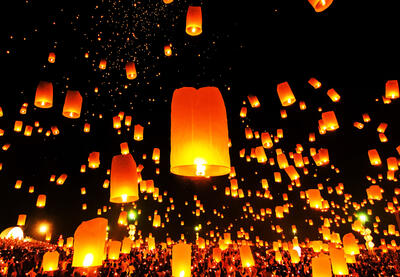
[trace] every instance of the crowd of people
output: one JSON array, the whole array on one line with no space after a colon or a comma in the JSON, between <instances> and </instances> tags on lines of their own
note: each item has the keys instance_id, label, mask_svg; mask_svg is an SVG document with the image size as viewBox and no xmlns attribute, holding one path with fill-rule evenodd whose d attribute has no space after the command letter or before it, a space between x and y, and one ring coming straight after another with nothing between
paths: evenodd
<instances>
[{"instance_id":1,"label":"crowd of people","mask_svg":"<svg viewBox=\"0 0 400 277\"><path fill-rule=\"evenodd\" d=\"M90 269L72 268L72 251L45 242L3 239L0 242L0 276L102 276L106 277L117 276L136 276L163 277L171 276L171 250L160 245L154 250L148 251L145 246L132 249L130 254L121 254L118 260L105 260L101 267ZM192 250L192 276L207 277L230 276L234 277L241 276L251 277L256 276L312 276L311 258L319 254L308 248L303 248L301 253L300 262L295 264L291 263L289 254L282 250L282 262L276 262L274 251L265 248L253 247L252 251L256 266L248 267L242 267L239 251L233 247L223 250L221 261L217 262L213 260L212 246L200 249L193 245ZM395 251L391 250L385 253L379 250L371 251L362 250L357 257L357 262L353 264L348 264L350 276L400 276L400 250ZM51 272L43 272L42 263L42 258L45 252L57 250L60 254L59 263L59 269Z\"/></svg>"}]
</instances>

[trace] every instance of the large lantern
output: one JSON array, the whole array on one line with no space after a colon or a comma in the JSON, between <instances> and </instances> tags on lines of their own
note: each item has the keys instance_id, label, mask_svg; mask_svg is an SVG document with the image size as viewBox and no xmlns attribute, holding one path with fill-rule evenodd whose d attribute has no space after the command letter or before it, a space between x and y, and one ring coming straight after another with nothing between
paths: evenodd
<instances>
[{"instance_id":1,"label":"large lantern","mask_svg":"<svg viewBox=\"0 0 400 277\"><path fill-rule=\"evenodd\" d=\"M243 245L238 249L240 250L240 254L241 262L243 267L251 267L255 265L254 259L252 254L251 249L249 245Z\"/></svg>"},{"instance_id":2,"label":"large lantern","mask_svg":"<svg viewBox=\"0 0 400 277\"><path fill-rule=\"evenodd\" d=\"M76 91L69 90L67 93L64 104L63 111L63 116L74 119L79 118L80 116L82 104L82 97L79 92L80 91Z\"/></svg>"},{"instance_id":3,"label":"large lantern","mask_svg":"<svg viewBox=\"0 0 400 277\"><path fill-rule=\"evenodd\" d=\"M284 82L277 85L277 90L279 98L281 102L282 106L289 106L296 102L296 99L288 83L289 82Z\"/></svg>"},{"instance_id":4,"label":"large lantern","mask_svg":"<svg viewBox=\"0 0 400 277\"><path fill-rule=\"evenodd\" d=\"M111 168L110 197L110 202L117 203L124 203L133 202L139 199L138 194L138 180L136 164L131 154L127 154L125 155L117 155L113 157L112 162Z\"/></svg>"},{"instance_id":5,"label":"large lantern","mask_svg":"<svg viewBox=\"0 0 400 277\"><path fill-rule=\"evenodd\" d=\"M46 252L43 256L42 266L43 268L43 272L55 271L58 270L59 255L60 254L56 251L52 252Z\"/></svg>"},{"instance_id":6,"label":"large lantern","mask_svg":"<svg viewBox=\"0 0 400 277\"><path fill-rule=\"evenodd\" d=\"M109 241L108 255L108 259L111 260L117 260L119 257L121 246L121 242L119 241Z\"/></svg>"},{"instance_id":7,"label":"large lantern","mask_svg":"<svg viewBox=\"0 0 400 277\"><path fill-rule=\"evenodd\" d=\"M349 273L346 261L344 254L344 250L342 249L331 248L329 249L331 260L332 266L332 270L334 275L348 275Z\"/></svg>"},{"instance_id":8,"label":"large lantern","mask_svg":"<svg viewBox=\"0 0 400 277\"><path fill-rule=\"evenodd\" d=\"M35 96L34 105L39 108L51 108L53 105L53 86L51 82L40 81L38 85Z\"/></svg>"},{"instance_id":9,"label":"large lantern","mask_svg":"<svg viewBox=\"0 0 400 277\"><path fill-rule=\"evenodd\" d=\"M187 13L186 22L186 33L191 36L196 36L201 34L202 32L202 16L201 7L199 6L189 6Z\"/></svg>"},{"instance_id":10,"label":"large lantern","mask_svg":"<svg viewBox=\"0 0 400 277\"><path fill-rule=\"evenodd\" d=\"M102 265L102 263L104 256L104 251L107 234L107 228L108 220L104 218L96 218L91 220L82 222L78 227L74 234L74 252L72 264L73 267L87 267L98 266Z\"/></svg>"},{"instance_id":11,"label":"large lantern","mask_svg":"<svg viewBox=\"0 0 400 277\"><path fill-rule=\"evenodd\" d=\"M197 90L190 87L185 87L175 90L173 96L171 110L171 172L178 175L189 176L217 176L229 174L230 170L230 162L228 140L229 142L226 112L224 102L218 88L214 87L204 87Z\"/></svg>"},{"instance_id":12,"label":"large lantern","mask_svg":"<svg viewBox=\"0 0 400 277\"><path fill-rule=\"evenodd\" d=\"M331 267L331 262L329 256L324 254L321 254L317 257L312 258L312 276L315 277L330 277L332 276Z\"/></svg>"},{"instance_id":13,"label":"large lantern","mask_svg":"<svg viewBox=\"0 0 400 277\"><path fill-rule=\"evenodd\" d=\"M333 0L308 0L309 2L312 6L316 12L321 12L325 10L332 4Z\"/></svg>"},{"instance_id":14,"label":"large lantern","mask_svg":"<svg viewBox=\"0 0 400 277\"><path fill-rule=\"evenodd\" d=\"M360 253L357 241L353 233L349 233L343 236L343 245L344 253L348 255L356 255Z\"/></svg>"},{"instance_id":15,"label":"large lantern","mask_svg":"<svg viewBox=\"0 0 400 277\"><path fill-rule=\"evenodd\" d=\"M184 277L191 276L191 246L188 244L182 243L181 243L174 245L172 248L172 263L171 261L172 275L174 277Z\"/></svg>"}]
</instances>

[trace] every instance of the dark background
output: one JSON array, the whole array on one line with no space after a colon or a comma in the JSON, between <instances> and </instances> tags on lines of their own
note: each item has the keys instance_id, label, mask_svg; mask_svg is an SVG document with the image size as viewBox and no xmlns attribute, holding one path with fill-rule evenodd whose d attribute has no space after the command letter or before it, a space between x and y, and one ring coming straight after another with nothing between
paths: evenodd
<instances>
[{"instance_id":1,"label":"dark background","mask_svg":"<svg viewBox=\"0 0 400 277\"><path fill-rule=\"evenodd\" d=\"M283 204L282 195L290 182L284 172L282 184L273 183L273 172L278 169L239 159L239 149L260 146L260 141L245 141L244 128L248 125L254 130L276 133L276 129L284 128L284 138L277 146L286 152L293 151L297 143L301 143L308 155L309 147L328 148L331 162L342 171L338 175L328 167L320 168L310 164L308 177L301 174L302 190L315 187L320 182L324 183L323 197L343 206L343 196L328 195L325 187L345 183L345 192L353 195L352 201L359 202L366 198L365 188L370 185L365 176L376 178L378 173L386 175L385 158L398 155L395 149L400 141L398 103L384 105L381 101L386 80L399 79L398 22L398 10L393 2L377 3L362 3L352 6L346 1L335 0L330 8L322 13L315 13L307 1L175 1L166 7L161 1L41 1L5 1L0 11L0 63L2 68L0 102L4 115L0 120L0 128L6 131L0 139L0 144L11 143L9 151L0 153L3 169L0 173L0 229L15 225L18 213L28 213L26 232L33 237L40 238L36 231L37 224L42 221L51 222L54 241L60 235L71 236L81 221L95 217L98 208L108 205L113 209L102 215L110 219L111 237L119 239L127 232L116 224L121 205L108 204L109 192L101 187L114 155L119 154L119 143L127 141L137 163L146 166L142 174L144 179L153 179L161 191L169 191L162 204L141 198L136 204L141 211L138 227L146 236L149 231L162 241L167 233L175 240L182 233L194 240L194 225L202 223L201 236L218 225L221 232L232 223L234 232L241 227L248 231L252 224L256 230L250 234L268 240L282 238L271 230L270 224L280 224L288 238L292 238L289 226L297 224L300 239L317 239L320 213L301 209L306 203L298 197L299 188L287 194L294 207L284 220L277 220L274 215L263 222L243 218L242 206L248 201L258 213L260 208L272 208ZM237 172L240 188L254 192L251 198L235 199L224 196L224 188L230 184L226 176L200 181L175 176L169 173L170 104L173 90L183 86L215 86L220 89L226 104L230 136L232 140L231 161ZM334 110L340 125L339 131L318 137L313 146L308 142L308 132L318 133L319 106L325 111ZM61 114L66 88L78 89L84 98L81 118L76 120L66 119ZM35 90L39 80L53 81L55 106L49 110L37 110L33 105ZM133 141L133 131L123 127L121 136L112 127L112 118L121 111L133 116L133 124L145 125L144 142ZM203 13L203 35L190 38L184 31L187 6L201 4ZM281 108L275 86L282 81L289 81L298 102L287 108L288 118L283 120L278 113ZM394 217L383 212L387 200L391 201L395 184L384 180L379 184L385 189L384 200L372 207L374 214L384 219L381 230L394 223ZM170 212L170 221L164 229L153 229L147 218L156 208L163 218L169 197L174 197L175 211ZM27 137L13 131L15 119L31 125L39 119L44 132ZM82 174L78 171L92 151L100 151L101 167ZM253 110L247 102L248 116L243 123L238 112L249 94L257 95L262 107ZM261 190L260 178L268 178L274 201L254 197L256 190ZM136 60L138 79L129 82L124 75L124 66L127 60ZM376 169L370 166L366 150L378 148L384 165ZM376 130L380 122L390 123L387 132L389 143L380 144ZM155 174L156 165L150 160L153 147L161 148L160 176ZM192 213L195 209L193 194L197 194L207 212L197 219ZM361 114L369 112L372 120L362 131L352 127L354 121L362 122ZM62 187L49 182L50 175L68 173L68 179ZM39 193L47 193L47 203L44 209L35 208L36 198ZM325 94L332 87L342 96L340 103L333 103ZM323 85L320 90L314 90L307 82L310 77L316 77ZM45 131L56 125L61 130L61 135L44 137ZM173 57L163 56L163 45L173 44ZM106 57L108 62L105 72L98 71L99 59ZM19 109L24 102L29 103L28 115L19 115ZM51 50L57 55L55 64L49 64L46 59ZM84 122L91 122L91 132L85 135L82 131ZM297 104L302 100L307 103L307 111L300 111ZM15 190L13 186L18 179L23 180L22 190ZM213 208L223 213L224 220L212 215ZM343 227L331 229L343 233L351 228L347 224ZM309 227L304 221L313 217L315 227ZM276 156L274 148L266 152L268 157ZM81 185L86 187L87 195L80 196ZM89 210L81 211L81 203L87 203ZM27 193L30 185L36 186L33 194ZM134 41L128 32L134 32L138 39ZM101 30L102 42L95 40ZM147 153L148 160L142 160L142 153ZM89 59L84 58L85 51L90 53ZM100 14L110 21L99 20ZM98 86L99 93L92 92ZM349 207L349 215L355 211ZM183 219L185 226L179 224Z\"/></svg>"}]
</instances>

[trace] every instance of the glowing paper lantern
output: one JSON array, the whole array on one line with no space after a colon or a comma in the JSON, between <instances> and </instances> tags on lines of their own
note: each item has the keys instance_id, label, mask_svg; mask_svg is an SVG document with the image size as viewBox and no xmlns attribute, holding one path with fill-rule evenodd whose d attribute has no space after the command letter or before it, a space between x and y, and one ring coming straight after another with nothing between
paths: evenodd
<instances>
[{"instance_id":1,"label":"glowing paper lantern","mask_svg":"<svg viewBox=\"0 0 400 277\"><path fill-rule=\"evenodd\" d=\"M42 264L43 270L43 272L46 272L58 270L59 255L60 254L56 251L52 252L46 252L43 256Z\"/></svg>"},{"instance_id":2,"label":"glowing paper lantern","mask_svg":"<svg viewBox=\"0 0 400 277\"><path fill-rule=\"evenodd\" d=\"M310 78L308 82L314 89L317 89L321 87L321 83L315 78Z\"/></svg>"},{"instance_id":3,"label":"glowing paper lantern","mask_svg":"<svg viewBox=\"0 0 400 277\"><path fill-rule=\"evenodd\" d=\"M68 118L75 119L80 117L81 110L82 104L82 97L79 92L80 91L76 91L68 90L67 93L65 100L62 115Z\"/></svg>"},{"instance_id":4,"label":"glowing paper lantern","mask_svg":"<svg viewBox=\"0 0 400 277\"><path fill-rule=\"evenodd\" d=\"M376 149L372 149L368 151L368 155L371 165L376 166L382 165L381 164L381 160L379 155Z\"/></svg>"},{"instance_id":5,"label":"glowing paper lantern","mask_svg":"<svg viewBox=\"0 0 400 277\"><path fill-rule=\"evenodd\" d=\"M100 153L98 152L93 152L89 154L88 161L88 165L89 167L94 169L99 167L100 163L100 157L99 159Z\"/></svg>"},{"instance_id":6,"label":"glowing paper lantern","mask_svg":"<svg viewBox=\"0 0 400 277\"><path fill-rule=\"evenodd\" d=\"M36 206L40 208L44 207L46 203L46 195L42 194L40 194L37 199Z\"/></svg>"},{"instance_id":7,"label":"glowing paper lantern","mask_svg":"<svg viewBox=\"0 0 400 277\"><path fill-rule=\"evenodd\" d=\"M119 257L121 246L121 242L119 241L109 241L108 250L108 259L111 260L117 260Z\"/></svg>"},{"instance_id":8,"label":"glowing paper lantern","mask_svg":"<svg viewBox=\"0 0 400 277\"><path fill-rule=\"evenodd\" d=\"M186 33L191 36L196 36L201 34L202 32L202 16L201 7L199 6L189 6L187 13L186 22Z\"/></svg>"},{"instance_id":9,"label":"glowing paper lantern","mask_svg":"<svg viewBox=\"0 0 400 277\"><path fill-rule=\"evenodd\" d=\"M103 218L96 218L91 220L82 222L75 231L74 236L74 253L72 263L72 267L92 267L101 265L104 257L105 241L106 243L108 219Z\"/></svg>"},{"instance_id":10,"label":"glowing paper lantern","mask_svg":"<svg viewBox=\"0 0 400 277\"><path fill-rule=\"evenodd\" d=\"M217 247L213 248L213 258L215 262L219 263L221 260L221 249Z\"/></svg>"},{"instance_id":11,"label":"glowing paper lantern","mask_svg":"<svg viewBox=\"0 0 400 277\"><path fill-rule=\"evenodd\" d=\"M386 98L395 99L399 98L399 88L398 81L396 80L390 80L386 82L385 92L385 96Z\"/></svg>"},{"instance_id":12,"label":"glowing paper lantern","mask_svg":"<svg viewBox=\"0 0 400 277\"><path fill-rule=\"evenodd\" d=\"M36 90L34 105L39 108L51 108L53 105L53 86L51 82L40 81Z\"/></svg>"},{"instance_id":13,"label":"glowing paper lantern","mask_svg":"<svg viewBox=\"0 0 400 277\"><path fill-rule=\"evenodd\" d=\"M357 241L353 233L349 233L343 236L343 245L344 253L348 255L357 255L360 253Z\"/></svg>"},{"instance_id":14,"label":"glowing paper lantern","mask_svg":"<svg viewBox=\"0 0 400 277\"><path fill-rule=\"evenodd\" d=\"M260 103L257 97L258 96L252 95L248 95L248 99L250 104L252 108L256 108L260 107Z\"/></svg>"},{"instance_id":15,"label":"glowing paper lantern","mask_svg":"<svg viewBox=\"0 0 400 277\"><path fill-rule=\"evenodd\" d=\"M321 12L325 10L332 4L333 0L308 0L309 2L316 12Z\"/></svg>"},{"instance_id":16,"label":"glowing paper lantern","mask_svg":"<svg viewBox=\"0 0 400 277\"><path fill-rule=\"evenodd\" d=\"M110 202L117 203L124 203L133 202L139 199L138 194L138 178L137 173L136 164L131 154L127 154L125 155L120 155L114 156L112 160L111 171Z\"/></svg>"},{"instance_id":17,"label":"glowing paper lantern","mask_svg":"<svg viewBox=\"0 0 400 277\"><path fill-rule=\"evenodd\" d=\"M134 126L134 140L139 141L143 140L143 135L144 127L142 127L142 126L138 124Z\"/></svg>"},{"instance_id":18,"label":"glowing paper lantern","mask_svg":"<svg viewBox=\"0 0 400 277\"><path fill-rule=\"evenodd\" d=\"M327 94L333 102L338 102L340 99L340 95L333 89L329 89L331 90L328 90Z\"/></svg>"},{"instance_id":19,"label":"glowing paper lantern","mask_svg":"<svg viewBox=\"0 0 400 277\"><path fill-rule=\"evenodd\" d=\"M128 62L126 65L126 74L128 79L131 80L135 79L137 76L137 74L135 64L134 62Z\"/></svg>"},{"instance_id":20,"label":"glowing paper lantern","mask_svg":"<svg viewBox=\"0 0 400 277\"><path fill-rule=\"evenodd\" d=\"M242 266L247 267L251 267L255 265L255 262L251 251L250 246L246 245L241 245L239 249Z\"/></svg>"},{"instance_id":21,"label":"glowing paper lantern","mask_svg":"<svg viewBox=\"0 0 400 277\"><path fill-rule=\"evenodd\" d=\"M56 56L54 52L50 52L48 58L48 62L51 63L55 63Z\"/></svg>"},{"instance_id":22,"label":"glowing paper lantern","mask_svg":"<svg viewBox=\"0 0 400 277\"><path fill-rule=\"evenodd\" d=\"M133 242L129 237L125 237L122 242L122 246L121 251L122 254L129 254L131 250L133 243Z\"/></svg>"},{"instance_id":23,"label":"glowing paper lantern","mask_svg":"<svg viewBox=\"0 0 400 277\"><path fill-rule=\"evenodd\" d=\"M332 266L332 270L334 275L348 275L349 273L346 261L344 254L344 250L343 249L329 248L330 255Z\"/></svg>"},{"instance_id":24,"label":"glowing paper lantern","mask_svg":"<svg viewBox=\"0 0 400 277\"><path fill-rule=\"evenodd\" d=\"M25 214L21 214L18 216L17 225L20 226L24 226L25 224L27 215Z\"/></svg>"},{"instance_id":25,"label":"glowing paper lantern","mask_svg":"<svg viewBox=\"0 0 400 277\"><path fill-rule=\"evenodd\" d=\"M172 250L172 262L171 260L172 276L175 277L184 277L191 276L191 246L188 244L182 243L177 244L173 245Z\"/></svg>"},{"instance_id":26,"label":"glowing paper lantern","mask_svg":"<svg viewBox=\"0 0 400 277\"><path fill-rule=\"evenodd\" d=\"M312 258L312 276L315 277L330 277L332 276L331 267L331 262L329 256L324 254L320 254L319 256L315 257Z\"/></svg>"},{"instance_id":27,"label":"glowing paper lantern","mask_svg":"<svg viewBox=\"0 0 400 277\"><path fill-rule=\"evenodd\" d=\"M172 54L172 50L170 46L171 45L165 45L164 48L164 52L165 56L171 56Z\"/></svg>"},{"instance_id":28,"label":"glowing paper lantern","mask_svg":"<svg viewBox=\"0 0 400 277\"><path fill-rule=\"evenodd\" d=\"M333 131L339 128L339 125L336 118L334 111L330 111L322 113L322 120L327 131Z\"/></svg>"},{"instance_id":29,"label":"glowing paper lantern","mask_svg":"<svg viewBox=\"0 0 400 277\"><path fill-rule=\"evenodd\" d=\"M100 69L102 70L106 69L107 61L105 59L101 59L99 66Z\"/></svg>"},{"instance_id":30,"label":"glowing paper lantern","mask_svg":"<svg viewBox=\"0 0 400 277\"><path fill-rule=\"evenodd\" d=\"M214 87L206 87L198 89L187 87L175 90L173 96L171 110L171 172L178 175L189 176L217 176L229 174L230 170L230 162L228 142L228 133L226 113L223 99L218 89Z\"/></svg>"},{"instance_id":31,"label":"glowing paper lantern","mask_svg":"<svg viewBox=\"0 0 400 277\"><path fill-rule=\"evenodd\" d=\"M282 106L289 106L296 102L296 99L288 83L289 82L284 82L277 85L277 90L279 98L281 102Z\"/></svg>"}]
</instances>

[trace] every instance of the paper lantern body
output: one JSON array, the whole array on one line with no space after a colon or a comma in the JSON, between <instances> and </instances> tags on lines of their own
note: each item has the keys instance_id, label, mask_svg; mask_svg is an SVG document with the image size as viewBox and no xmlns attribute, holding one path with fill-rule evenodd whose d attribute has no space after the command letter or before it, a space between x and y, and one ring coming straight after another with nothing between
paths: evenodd
<instances>
[{"instance_id":1,"label":"paper lantern body","mask_svg":"<svg viewBox=\"0 0 400 277\"><path fill-rule=\"evenodd\" d=\"M321 254L317 257L312 258L312 276L315 277L330 277L332 276L331 267L331 262L329 256L324 254Z\"/></svg>"},{"instance_id":2,"label":"paper lantern body","mask_svg":"<svg viewBox=\"0 0 400 277\"><path fill-rule=\"evenodd\" d=\"M172 248L172 262L171 260L172 276L175 277L184 277L191 276L191 246L188 244L182 243L178 243L180 244L175 244Z\"/></svg>"},{"instance_id":3,"label":"paper lantern body","mask_svg":"<svg viewBox=\"0 0 400 277\"><path fill-rule=\"evenodd\" d=\"M127 79L132 80L136 78L137 77L137 73L136 69L135 64L134 62L128 62L126 65L126 71Z\"/></svg>"},{"instance_id":4,"label":"paper lantern body","mask_svg":"<svg viewBox=\"0 0 400 277\"><path fill-rule=\"evenodd\" d=\"M171 110L171 172L178 175L189 176L218 176L229 174L230 170L230 162L228 142L228 130L226 113L223 99L218 89L214 87L206 87L198 89L187 87L176 89L173 95Z\"/></svg>"},{"instance_id":5,"label":"paper lantern body","mask_svg":"<svg viewBox=\"0 0 400 277\"><path fill-rule=\"evenodd\" d=\"M110 197L110 202L115 203L124 203L133 202L139 199L138 194L138 180L136 164L131 154L127 154L125 155L118 155L113 157L112 162L111 168Z\"/></svg>"},{"instance_id":6,"label":"paper lantern body","mask_svg":"<svg viewBox=\"0 0 400 277\"><path fill-rule=\"evenodd\" d=\"M119 241L110 241L108 247L108 259L111 260L117 260L119 257L121 246L121 242Z\"/></svg>"},{"instance_id":7,"label":"paper lantern body","mask_svg":"<svg viewBox=\"0 0 400 277\"><path fill-rule=\"evenodd\" d=\"M53 105L53 86L51 82L40 81L38 85L35 96L34 105L39 108L51 108Z\"/></svg>"},{"instance_id":8,"label":"paper lantern body","mask_svg":"<svg viewBox=\"0 0 400 277\"><path fill-rule=\"evenodd\" d=\"M316 12L321 12L325 10L332 4L333 0L308 0L309 2L312 6Z\"/></svg>"},{"instance_id":9,"label":"paper lantern body","mask_svg":"<svg viewBox=\"0 0 400 277\"><path fill-rule=\"evenodd\" d=\"M281 102L282 106L289 106L296 102L296 99L288 83L289 82L284 82L277 85L277 90L279 98Z\"/></svg>"},{"instance_id":10,"label":"paper lantern body","mask_svg":"<svg viewBox=\"0 0 400 277\"><path fill-rule=\"evenodd\" d=\"M196 36L201 34L202 32L202 16L201 7L199 6L189 6L187 13L186 22L186 33L191 36Z\"/></svg>"},{"instance_id":11,"label":"paper lantern body","mask_svg":"<svg viewBox=\"0 0 400 277\"><path fill-rule=\"evenodd\" d=\"M60 254L56 251L52 252L46 252L43 256L42 264L43 270L43 272L54 271L58 270L59 255Z\"/></svg>"},{"instance_id":12,"label":"paper lantern body","mask_svg":"<svg viewBox=\"0 0 400 277\"><path fill-rule=\"evenodd\" d=\"M339 249L331 248L329 249L331 260L332 266L332 270L334 275L348 275L349 273L346 261L344 254L344 250L343 249Z\"/></svg>"},{"instance_id":13,"label":"paper lantern body","mask_svg":"<svg viewBox=\"0 0 400 277\"><path fill-rule=\"evenodd\" d=\"M68 118L75 119L80 117L81 110L82 104L82 97L79 92L80 91L76 91L69 90L67 93L65 100L62 115Z\"/></svg>"},{"instance_id":14,"label":"paper lantern body","mask_svg":"<svg viewBox=\"0 0 400 277\"><path fill-rule=\"evenodd\" d=\"M133 243L133 242L129 237L125 237L122 242L122 246L121 251L122 254L129 254L131 250Z\"/></svg>"},{"instance_id":15,"label":"paper lantern body","mask_svg":"<svg viewBox=\"0 0 400 277\"><path fill-rule=\"evenodd\" d=\"M27 215L25 214L21 214L18 216L17 225L20 226L24 226L25 224Z\"/></svg>"},{"instance_id":16,"label":"paper lantern body","mask_svg":"<svg viewBox=\"0 0 400 277\"><path fill-rule=\"evenodd\" d=\"M83 222L79 225L74 234L74 252L72 264L73 267L92 267L101 265L104 258L104 252L107 234L107 230L108 220L104 218L99 217L85 222Z\"/></svg>"},{"instance_id":17,"label":"paper lantern body","mask_svg":"<svg viewBox=\"0 0 400 277\"><path fill-rule=\"evenodd\" d=\"M241 261L243 267L251 267L255 265L254 259L252 254L251 249L249 245L241 245L239 249Z\"/></svg>"},{"instance_id":18,"label":"paper lantern body","mask_svg":"<svg viewBox=\"0 0 400 277\"><path fill-rule=\"evenodd\" d=\"M354 234L350 233L347 234L343 236L343 245L344 253L348 255L357 255L361 252L359 252L359 247L355 237Z\"/></svg>"}]
</instances>

